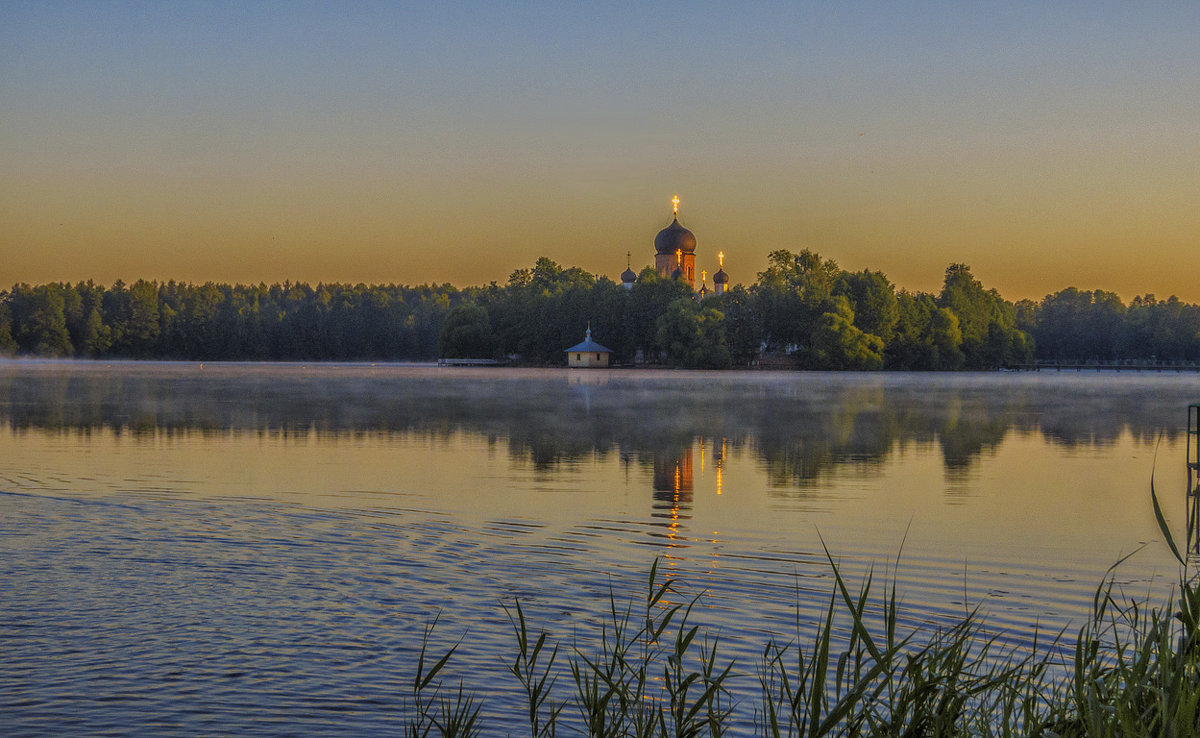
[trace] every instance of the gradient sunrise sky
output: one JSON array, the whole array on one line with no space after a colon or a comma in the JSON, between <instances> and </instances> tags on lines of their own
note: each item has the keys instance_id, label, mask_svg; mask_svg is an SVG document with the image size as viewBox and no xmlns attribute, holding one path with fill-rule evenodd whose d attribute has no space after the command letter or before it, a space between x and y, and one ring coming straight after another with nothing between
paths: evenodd
<instances>
[{"instance_id":1,"label":"gradient sunrise sky","mask_svg":"<svg viewBox=\"0 0 1200 738\"><path fill-rule=\"evenodd\" d=\"M850 269L880 269L902 288L936 291L949 262L962 262L1008 298L1039 297L1067 286L1200 300L1200 3L1017 2L789 3L491 3L243 2L0 2L0 283L94 280L450 282L462 286L498 281L542 255L616 279L631 251L635 269L653 262L653 234L670 222L672 195L681 197L680 220L698 235L697 267L714 271L719 250L735 282L751 282L772 250L810 248Z\"/></svg>"}]
</instances>

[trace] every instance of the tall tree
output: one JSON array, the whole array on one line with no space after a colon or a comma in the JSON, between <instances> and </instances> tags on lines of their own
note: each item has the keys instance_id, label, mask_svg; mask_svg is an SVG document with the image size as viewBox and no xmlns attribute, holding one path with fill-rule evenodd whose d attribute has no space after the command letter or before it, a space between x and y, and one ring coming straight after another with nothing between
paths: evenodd
<instances>
[{"instance_id":1,"label":"tall tree","mask_svg":"<svg viewBox=\"0 0 1200 738\"><path fill-rule=\"evenodd\" d=\"M473 303L465 303L450 310L446 317L438 339L438 356L445 358L494 358L496 345L495 338L486 308Z\"/></svg>"},{"instance_id":2,"label":"tall tree","mask_svg":"<svg viewBox=\"0 0 1200 738\"><path fill-rule=\"evenodd\" d=\"M797 254L786 250L776 250L769 255L767 269L760 273L754 291L757 312L762 319L763 337L769 348L778 349L792 344L805 350L810 346L812 333L817 321L830 307L829 302L836 282L841 273L835 261L823 259L816 253L806 249Z\"/></svg>"},{"instance_id":3,"label":"tall tree","mask_svg":"<svg viewBox=\"0 0 1200 738\"><path fill-rule=\"evenodd\" d=\"M919 370L953 370L961 368L965 360L961 350L962 336L957 317L950 310L938 306L934 297L926 293L913 294L902 290L897 296L898 318L892 339L885 348L885 366L890 369Z\"/></svg>"},{"instance_id":4,"label":"tall tree","mask_svg":"<svg viewBox=\"0 0 1200 738\"><path fill-rule=\"evenodd\" d=\"M810 363L818 368L841 370L874 370L882 368L884 343L878 336L864 332L854 325L854 314L847 299L841 295L831 299L831 309L821 315L813 332L811 351L809 355Z\"/></svg>"},{"instance_id":5,"label":"tall tree","mask_svg":"<svg viewBox=\"0 0 1200 738\"><path fill-rule=\"evenodd\" d=\"M663 348L667 363L672 366L690 368L726 368L731 365L731 358L725 342L724 316L714 308L700 306L694 298L684 297L672 301L656 320L658 342Z\"/></svg>"},{"instance_id":6,"label":"tall tree","mask_svg":"<svg viewBox=\"0 0 1200 738\"><path fill-rule=\"evenodd\" d=\"M890 340L899 317L897 300L894 287L882 272L865 270L856 273L842 272L834 283L833 294L846 297L854 314L854 325L862 331L877 336L885 343Z\"/></svg>"},{"instance_id":7,"label":"tall tree","mask_svg":"<svg viewBox=\"0 0 1200 738\"><path fill-rule=\"evenodd\" d=\"M16 329L13 336L20 351L40 356L57 357L70 356L73 351L66 323L64 289L60 284L43 284L35 287L15 285L9 297Z\"/></svg>"},{"instance_id":8,"label":"tall tree","mask_svg":"<svg viewBox=\"0 0 1200 738\"><path fill-rule=\"evenodd\" d=\"M704 302L704 306L714 308L723 314L727 345L733 362L740 364L748 364L754 361L760 353L762 337L761 320L755 309L754 300L748 291L741 285L735 285L720 296L707 298Z\"/></svg>"},{"instance_id":9,"label":"tall tree","mask_svg":"<svg viewBox=\"0 0 1200 738\"><path fill-rule=\"evenodd\" d=\"M111 346L111 332L104 320L102 308L104 289L90 281L77 283L71 291L74 297L70 302L67 310L68 330L77 356L88 357L98 357L104 355Z\"/></svg>"},{"instance_id":10,"label":"tall tree","mask_svg":"<svg viewBox=\"0 0 1200 738\"><path fill-rule=\"evenodd\" d=\"M995 289L987 290L972 274L966 264L952 264L946 270L944 286L938 298L938 305L956 314L962 335L962 346L966 367L972 369L985 369L1028 361L1031 357L1031 346L1025 334L1016 328L1015 312L1011 304L1005 301Z\"/></svg>"},{"instance_id":11,"label":"tall tree","mask_svg":"<svg viewBox=\"0 0 1200 738\"><path fill-rule=\"evenodd\" d=\"M17 343L13 336L12 327L12 316L8 292L0 292L0 356L9 355L13 353L17 350Z\"/></svg>"},{"instance_id":12,"label":"tall tree","mask_svg":"<svg viewBox=\"0 0 1200 738\"><path fill-rule=\"evenodd\" d=\"M657 322L659 317L667 311L669 306L678 301L691 299L692 289L682 280L660 277L653 268L647 267L642 271L628 296L626 317L625 321L632 336L631 340L636 349L641 350L646 361L656 361L666 347L662 344Z\"/></svg>"},{"instance_id":13,"label":"tall tree","mask_svg":"<svg viewBox=\"0 0 1200 738\"><path fill-rule=\"evenodd\" d=\"M1118 358L1119 347L1126 307L1116 294L1100 290L1083 291L1070 287L1044 298L1038 312L1035 336L1041 357L1061 361L1086 361L1093 360L1108 361Z\"/></svg>"}]
</instances>

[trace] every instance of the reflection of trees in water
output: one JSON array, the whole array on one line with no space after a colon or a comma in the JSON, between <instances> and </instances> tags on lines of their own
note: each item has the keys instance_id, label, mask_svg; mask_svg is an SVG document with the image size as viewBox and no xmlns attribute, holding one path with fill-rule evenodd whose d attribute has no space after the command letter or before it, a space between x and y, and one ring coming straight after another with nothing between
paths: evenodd
<instances>
[{"instance_id":1,"label":"reflection of trees in water","mask_svg":"<svg viewBox=\"0 0 1200 738\"><path fill-rule=\"evenodd\" d=\"M1126 429L1138 440L1151 442L1163 431L1169 439L1179 432L1194 386L1143 381L1049 381L1009 376L761 374L745 373L711 374L624 372L591 375L582 383L574 373L421 372L363 367L195 367L66 365L59 368L0 371L0 419L12 427L83 432L103 428L136 435L243 431L277 433L393 433L449 439L462 432L506 441L509 455L549 472L563 463L618 454L650 472L657 493L690 475L682 465L697 438L725 439L729 453L748 448L763 464L772 486L812 488L836 468L853 464L866 471L886 460L897 445L939 443L949 473L967 468L986 451L998 447L1010 430L1038 433L1062 446L1104 446L1115 442Z\"/></svg>"},{"instance_id":2,"label":"reflection of trees in water","mask_svg":"<svg viewBox=\"0 0 1200 738\"><path fill-rule=\"evenodd\" d=\"M765 463L770 483L777 487L812 487L835 466L852 463L868 467L879 462L887 455L897 434L896 415L887 405L880 389L850 387L835 393L823 393L814 398L801 396L763 404L758 407L753 423L754 451Z\"/></svg>"}]
</instances>

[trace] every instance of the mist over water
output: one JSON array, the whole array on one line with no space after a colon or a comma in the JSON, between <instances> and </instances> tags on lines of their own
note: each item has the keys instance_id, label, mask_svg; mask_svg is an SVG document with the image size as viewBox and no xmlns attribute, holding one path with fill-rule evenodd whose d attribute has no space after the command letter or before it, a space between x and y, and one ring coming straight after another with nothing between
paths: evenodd
<instances>
[{"instance_id":1,"label":"mist over water","mask_svg":"<svg viewBox=\"0 0 1200 738\"><path fill-rule=\"evenodd\" d=\"M1032 643L1032 632L1072 635L1109 565L1140 548L1114 575L1128 595L1162 595L1177 571L1157 529L1148 497L1152 472L1169 520L1183 526L1186 404L1200 400L1200 377L1163 374L864 374L444 369L387 365L311 365L0 362L0 592L0 645L7 666L0 676L0 714L21 732L122 730L240 733L397 731L423 628L440 611L434 649L463 640L451 666L483 699L492 734L513 727L516 685L501 663L516 648L502 606L518 597L534 625L582 648L599 630L612 588L620 599L638 595L654 558L691 594L706 593L694 617L722 638L722 652L737 659L745 714L753 712L754 660L769 637L790 639L824 608L832 582L822 540L850 578L895 573L908 626L935 628L979 604L990 627L1015 643Z\"/></svg>"}]
</instances>

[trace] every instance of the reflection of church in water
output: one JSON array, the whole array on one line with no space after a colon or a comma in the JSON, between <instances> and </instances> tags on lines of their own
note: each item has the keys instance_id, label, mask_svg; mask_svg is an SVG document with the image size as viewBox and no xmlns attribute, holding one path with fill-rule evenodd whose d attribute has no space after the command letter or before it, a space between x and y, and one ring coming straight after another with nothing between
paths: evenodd
<instances>
[{"instance_id":1,"label":"reflection of church in water","mask_svg":"<svg viewBox=\"0 0 1200 738\"><path fill-rule=\"evenodd\" d=\"M711 452L707 447L706 440L702 437L690 443L669 449L665 448L656 449L653 455L653 478L654 516L666 520L670 538L675 538L679 532L681 522L690 519L695 487L695 472L694 459L698 458L699 471L702 476L706 473L706 463L712 463L716 495L722 495L726 447L725 439L714 440Z\"/></svg>"},{"instance_id":2,"label":"reflection of church in water","mask_svg":"<svg viewBox=\"0 0 1200 738\"><path fill-rule=\"evenodd\" d=\"M728 284L729 279L723 268L724 252L718 252L718 270L713 276L713 290L709 289L707 283L707 270L700 270L700 288L696 291L696 237L690 230L681 225L678 219L679 198L675 196L672 201L674 212L673 222L657 234L654 241L655 249L655 268L659 277L685 281L702 299L710 294L719 295L723 294ZM627 268L621 275L622 285L630 291L637 281L638 276L627 263Z\"/></svg>"}]
</instances>

